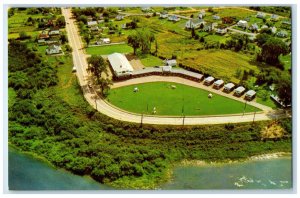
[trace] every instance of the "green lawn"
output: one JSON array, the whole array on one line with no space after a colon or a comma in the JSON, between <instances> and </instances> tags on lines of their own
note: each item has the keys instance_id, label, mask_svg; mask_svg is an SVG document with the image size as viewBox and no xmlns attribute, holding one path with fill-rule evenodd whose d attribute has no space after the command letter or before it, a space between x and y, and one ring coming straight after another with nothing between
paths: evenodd
<instances>
[{"instance_id":1,"label":"green lawn","mask_svg":"<svg viewBox=\"0 0 300 198\"><path fill-rule=\"evenodd\" d=\"M204 90L180 84L165 82L155 82L153 83L148 83L128 86L110 90L107 100L114 105L120 108L132 112L139 113L152 114L153 107L156 107L157 115L181 115L184 108L184 115L207 115L230 114L242 113L244 108L244 103L227 98L216 94L210 100L208 97L209 92ZM249 112L260 111L257 108L247 105L245 112ZM133 92L134 87L139 87L139 92ZM176 85L175 89L171 89L171 85ZM148 105L148 112L147 109L147 103Z\"/></svg>"},{"instance_id":2,"label":"green lawn","mask_svg":"<svg viewBox=\"0 0 300 198\"><path fill-rule=\"evenodd\" d=\"M119 45L102 46L92 47L86 48L86 50L87 54L94 55L106 55L111 54L116 52L121 53L132 53L134 49L126 44L121 44Z\"/></svg>"},{"instance_id":3,"label":"green lawn","mask_svg":"<svg viewBox=\"0 0 300 198\"><path fill-rule=\"evenodd\" d=\"M149 54L145 54L147 55L139 55L139 58L143 65L147 67L160 66L164 65L163 61L159 58L151 55Z\"/></svg>"},{"instance_id":4,"label":"green lawn","mask_svg":"<svg viewBox=\"0 0 300 198\"><path fill-rule=\"evenodd\" d=\"M285 70L288 70L292 68L292 64L291 63L292 59L291 58L291 54L290 54L283 56L281 55L279 58L282 63L283 63Z\"/></svg>"},{"instance_id":5,"label":"green lawn","mask_svg":"<svg viewBox=\"0 0 300 198\"><path fill-rule=\"evenodd\" d=\"M16 93L14 89L12 88L8 88L8 107L10 107L14 104L16 96Z\"/></svg>"}]
</instances>

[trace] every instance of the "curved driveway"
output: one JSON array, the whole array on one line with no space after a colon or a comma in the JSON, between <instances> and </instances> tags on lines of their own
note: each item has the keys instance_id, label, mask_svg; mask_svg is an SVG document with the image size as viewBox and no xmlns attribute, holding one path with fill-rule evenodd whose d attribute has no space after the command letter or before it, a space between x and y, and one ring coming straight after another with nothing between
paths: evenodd
<instances>
[{"instance_id":1,"label":"curved driveway","mask_svg":"<svg viewBox=\"0 0 300 198\"><path fill-rule=\"evenodd\" d=\"M73 56L73 63L77 70L76 74L79 80L79 83L82 88L83 92L85 98L89 103L92 106L100 112L112 118L120 120L129 122L153 124L186 125L216 124L229 123L250 122L254 120L268 120L272 118L276 118L283 115L276 114L267 107L261 105L260 107L258 103L250 104L264 110L263 112L252 114L223 116L195 117L175 117L153 116L149 115L145 116L124 111L112 106L104 100L98 97L93 89L91 89L87 86L88 84L88 79L86 55L85 55L83 50L83 46L77 27L75 24L75 19L71 19L71 10L69 9L62 8L62 13L65 17L66 21L66 29L68 37L69 43L73 50L72 54ZM141 78L139 79L134 79L114 84L114 87L125 85L129 83L135 84L136 81L143 82L150 78ZM180 80L179 84L180 83L186 83L186 80L182 79L177 79L173 76L173 80ZM164 77L164 81L172 78ZM159 78L158 76L156 77L151 77L151 79L155 79ZM219 91L218 94L222 94Z\"/></svg>"}]
</instances>

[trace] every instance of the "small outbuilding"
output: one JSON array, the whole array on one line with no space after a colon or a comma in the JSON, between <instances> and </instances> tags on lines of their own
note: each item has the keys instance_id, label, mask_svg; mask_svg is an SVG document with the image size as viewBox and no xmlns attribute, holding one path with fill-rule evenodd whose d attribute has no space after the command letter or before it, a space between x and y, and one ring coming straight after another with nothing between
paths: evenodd
<instances>
[{"instance_id":1,"label":"small outbuilding","mask_svg":"<svg viewBox=\"0 0 300 198\"><path fill-rule=\"evenodd\" d=\"M160 15L159 18L164 18L162 19L168 18L168 12L166 11L162 11L161 13L160 11Z\"/></svg>"},{"instance_id":2,"label":"small outbuilding","mask_svg":"<svg viewBox=\"0 0 300 198\"><path fill-rule=\"evenodd\" d=\"M224 86L224 81L220 79L216 81L215 81L213 85L213 86L215 89L219 89L223 87L221 86Z\"/></svg>"},{"instance_id":3,"label":"small outbuilding","mask_svg":"<svg viewBox=\"0 0 300 198\"><path fill-rule=\"evenodd\" d=\"M248 22L244 20L240 20L237 24L238 26L244 28L248 27Z\"/></svg>"},{"instance_id":4,"label":"small outbuilding","mask_svg":"<svg viewBox=\"0 0 300 198\"><path fill-rule=\"evenodd\" d=\"M87 23L88 27L96 26L98 24L97 21L88 21Z\"/></svg>"},{"instance_id":5,"label":"small outbuilding","mask_svg":"<svg viewBox=\"0 0 300 198\"><path fill-rule=\"evenodd\" d=\"M262 12L258 12L256 16L257 18L261 18L262 19L266 17L266 14Z\"/></svg>"},{"instance_id":6,"label":"small outbuilding","mask_svg":"<svg viewBox=\"0 0 300 198\"><path fill-rule=\"evenodd\" d=\"M169 60L167 59L163 62L168 66L176 66L177 64L177 63L176 59L171 59Z\"/></svg>"},{"instance_id":7,"label":"small outbuilding","mask_svg":"<svg viewBox=\"0 0 300 198\"><path fill-rule=\"evenodd\" d=\"M206 78L205 77L204 84L205 85L209 86L214 82L215 78L211 76L210 76Z\"/></svg>"},{"instance_id":8,"label":"small outbuilding","mask_svg":"<svg viewBox=\"0 0 300 198\"><path fill-rule=\"evenodd\" d=\"M169 22L170 21L178 22L180 19L178 16L174 15L170 15L168 18Z\"/></svg>"},{"instance_id":9,"label":"small outbuilding","mask_svg":"<svg viewBox=\"0 0 300 198\"><path fill-rule=\"evenodd\" d=\"M234 95L237 96L238 96L238 97L243 95L246 89L242 86L240 86L234 90Z\"/></svg>"},{"instance_id":10,"label":"small outbuilding","mask_svg":"<svg viewBox=\"0 0 300 198\"><path fill-rule=\"evenodd\" d=\"M223 91L227 93L229 93L234 89L235 85L232 83L227 83L224 87Z\"/></svg>"},{"instance_id":11,"label":"small outbuilding","mask_svg":"<svg viewBox=\"0 0 300 198\"><path fill-rule=\"evenodd\" d=\"M256 95L256 92L254 90L250 90L248 91L247 91L245 95L245 99L250 101L254 99Z\"/></svg>"}]
</instances>

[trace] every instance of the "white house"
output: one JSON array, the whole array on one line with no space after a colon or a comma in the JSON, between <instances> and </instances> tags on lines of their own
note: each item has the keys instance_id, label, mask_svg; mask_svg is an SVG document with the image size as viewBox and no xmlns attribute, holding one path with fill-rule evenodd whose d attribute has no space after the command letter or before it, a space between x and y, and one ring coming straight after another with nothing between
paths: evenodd
<instances>
[{"instance_id":1,"label":"white house","mask_svg":"<svg viewBox=\"0 0 300 198\"><path fill-rule=\"evenodd\" d=\"M151 11L151 7L143 7L140 9L144 12L148 12Z\"/></svg>"},{"instance_id":2,"label":"white house","mask_svg":"<svg viewBox=\"0 0 300 198\"><path fill-rule=\"evenodd\" d=\"M216 23L205 23L203 30L208 32L213 31L218 24Z\"/></svg>"},{"instance_id":3,"label":"white house","mask_svg":"<svg viewBox=\"0 0 300 198\"><path fill-rule=\"evenodd\" d=\"M216 15L213 15L213 19L216 20L220 20L220 16Z\"/></svg>"},{"instance_id":4,"label":"white house","mask_svg":"<svg viewBox=\"0 0 300 198\"><path fill-rule=\"evenodd\" d=\"M178 22L180 19L178 16L174 15L170 15L168 18L168 20Z\"/></svg>"},{"instance_id":5,"label":"white house","mask_svg":"<svg viewBox=\"0 0 300 198\"><path fill-rule=\"evenodd\" d=\"M160 14L159 18L164 18L162 19L168 18L168 12L166 11L162 11L164 12L160 12Z\"/></svg>"},{"instance_id":6,"label":"white house","mask_svg":"<svg viewBox=\"0 0 300 198\"><path fill-rule=\"evenodd\" d=\"M168 66L176 66L177 64L177 63L176 59L171 59L169 60L167 59L163 62Z\"/></svg>"},{"instance_id":7,"label":"white house","mask_svg":"<svg viewBox=\"0 0 300 198\"><path fill-rule=\"evenodd\" d=\"M277 21L279 17L278 15L274 14L271 15L271 20L273 21Z\"/></svg>"},{"instance_id":8,"label":"white house","mask_svg":"<svg viewBox=\"0 0 300 198\"><path fill-rule=\"evenodd\" d=\"M277 30L278 29L274 26L270 28L273 34L275 34Z\"/></svg>"},{"instance_id":9,"label":"white house","mask_svg":"<svg viewBox=\"0 0 300 198\"><path fill-rule=\"evenodd\" d=\"M283 31L280 31L276 34L277 36L282 38L287 37L288 33L287 35L287 32L282 30Z\"/></svg>"},{"instance_id":10,"label":"white house","mask_svg":"<svg viewBox=\"0 0 300 198\"><path fill-rule=\"evenodd\" d=\"M227 30L226 28L217 28L216 31L216 33L221 34L226 34Z\"/></svg>"},{"instance_id":11,"label":"white house","mask_svg":"<svg viewBox=\"0 0 300 198\"><path fill-rule=\"evenodd\" d=\"M91 31L96 31L94 32L99 31L99 27L97 26L92 26L91 29Z\"/></svg>"},{"instance_id":12,"label":"white house","mask_svg":"<svg viewBox=\"0 0 300 198\"><path fill-rule=\"evenodd\" d=\"M59 27L54 27L50 28L50 29L48 33L49 36L59 35L60 34L60 30Z\"/></svg>"},{"instance_id":13,"label":"white house","mask_svg":"<svg viewBox=\"0 0 300 198\"><path fill-rule=\"evenodd\" d=\"M49 55L53 54L57 54L62 53L62 51L61 46L56 44L53 44L47 47L49 48L46 49L46 53Z\"/></svg>"},{"instance_id":14,"label":"white house","mask_svg":"<svg viewBox=\"0 0 300 198\"><path fill-rule=\"evenodd\" d=\"M257 24L256 23L252 24L249 28L251 30L258 30L259 29Z\"/></svg>"},{"instance_id":15,"label":"white house","mask_svg":"<svg viewBox=\"0 0 300 198\"><path fill-rule=\"evenodd\" d=\"M258 12L256 16L258 18L263 18L261 19L265 18L266 14L262 12Z\"/></svg>"},{"instance_id":16,"label":"white house","mask_svg":"<svg viewBox=\"0 0 300 198\"><path fill-rule=\"evenodd\" d=\"M111 38L101 38L100 40L103 42L101 43L108 44L111 42L110 39Z\"/></svg>"},{"instance_id":17,"label":"white house","mask_svg":"<svg viewBox=\"0 0 300 198\"><path fill-rule=\"evenodd\" d=\"M117 15L116 17L116 21L117 19L119 21L124 19L124 16L122 15Z\"/></svg>"},{"instance_id":18,"label":"white house","mask_svg":"<svg viewBox=\"0 0 300 198\"><path fill-rule=\"evenodd\" d=\"M125 56L125 55L118 53L115 53L108 55L108 60L113 70L114 75L117 77L127 76L132 74L133 70L132 66L131 65Z\"/></svg>"},{"instance_id":19,"label":"white house","mask_svg":"<svg viewBox=\"0 0 300 198\"><path fill-rule=\"evenodd\" d=\"M240 20L237 24L238 26L243 28L248 27L248 22L243 20Z\"/></svg>"},{"instance_id":20,"label":"white house","mask_svg":"<svg viewBox=\"0 0 300 198\"><path fill-rule=\"evenodd\" d=\"M90 27L94 26L98 24L97 21L88 21L87 23L88 27Z\"/></svg>"},{"instance_id":21,"label":"white house","mask_svg":"<svg viewBox=\"0 0 300 198\"><path fill-rule=\"evenodd\" d=\"M268 28L268 26L266 25L262 25L261 28L262 29Z\"/></svg>"},{"instance_id":22,"label":"white house","mask_svg":"<svg viewBox=\"0 0 300 198\"><path fill-rule=\"evenodd\" d=\"M199 14L198 13L198 17L199 19L203 19L205 15L205 10L201 10Z\"/></svg>"},{"instance_id":23,"label":"white house","mask_svg":"<svg viewBox=\"0 0 300 198\"><path fill-rule=\"evenodd\" d=\"M199 28L202 23L204 25L206 23L203 19L199 19L195 18L197 19L190 19L186 22L185 27L188 29L195 28L193 29Z\"/></svg>"}]
</instances>

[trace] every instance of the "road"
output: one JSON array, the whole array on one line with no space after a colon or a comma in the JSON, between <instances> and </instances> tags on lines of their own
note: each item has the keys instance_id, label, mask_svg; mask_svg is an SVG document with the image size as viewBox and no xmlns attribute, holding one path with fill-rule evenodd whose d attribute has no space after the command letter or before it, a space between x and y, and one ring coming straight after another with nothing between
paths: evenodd
<instances>
[{"instance_id":1,"label":"road","mask_svg":"<svg viewBox=\"0 0 300 198\"><path fill-rule=\"evenodd\" d=\"M238 25L234 25L225 29L242 34L248 35L249 36L255 38L257 34L255 33L251 33L239 30L232 28Z\"/></svg>"},{"instance_id":2,"label":"road","mask_svg":"<svg viewBox=\"0 0 300 198\"><path fill-rule=\"evenodd\" d=\"M197 117L176 117L154 116L149 115L145 116L124 111L113 106L98 96L95 91L87 86L89 82L89 76L86 70L88 66L86 59L86 55L84 52L83 44L77 27L75 23L75 20L71 18L72 14L70 9L62 8L62 13L65 17L66 23L66 29L68 37L69 43L73 50L72 54L73 58L73 62L76 68L76 73L85 98L89 104L100 112L112 118L117 119L123 121L139 123L152 124L177 125L192 125L215 124L228 123L251 122L255 117L255 120L268 120L272 118L280 116L273 112L265 111L262 113L242 115L221 116L205 117L201 116Z\"/></svg>"}]
</instances>

